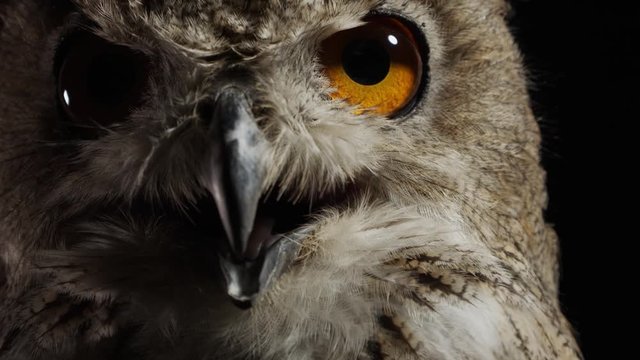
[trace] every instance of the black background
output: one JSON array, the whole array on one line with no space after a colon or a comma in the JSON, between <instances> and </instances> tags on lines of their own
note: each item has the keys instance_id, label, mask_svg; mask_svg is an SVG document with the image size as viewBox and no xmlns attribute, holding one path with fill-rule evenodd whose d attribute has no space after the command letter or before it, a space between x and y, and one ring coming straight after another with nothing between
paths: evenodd
<instances>
[{"instance_id":1,"label":"black background","mask_svg":"<svg viewBox=\"0 0 640 360\"><path fill-rule=\"evenodd\" d=\"M619 325L628 322L632 327L631 317L637 317L636 304L628 304L628 298L634 299L635 281L624 283L622 278L632 275L634 241L639 235L628 230L634 223L629 214L638 210L632 199L633 171L639 165L632 152L640 140L633 141L633 128L639 117L636 108L640 105L639 76L640 58L638 54L640 14L631 1L514 0L510 24L524 54L531 80L531 93L534 110L539 118L544 138L543 150L544 164L547 169L550 198L547 220L554 224L561 240L562 255L561 300L565 313L573 324L586 359L626 357L623 348L637 346L622 339L625 332L637 335L637 330L624 328Z\"/></svg>"}]
</instances>

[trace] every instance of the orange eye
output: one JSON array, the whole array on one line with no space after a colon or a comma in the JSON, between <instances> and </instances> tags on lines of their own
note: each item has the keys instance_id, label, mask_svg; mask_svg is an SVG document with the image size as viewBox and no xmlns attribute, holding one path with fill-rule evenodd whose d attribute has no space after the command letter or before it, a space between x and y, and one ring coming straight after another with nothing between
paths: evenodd
<instances>
[{"instance_id":1,"label":"orange eye","mask_svg":"<svg viewBox=\"0 0 640 360\"><path fill-rule=\"evenodd\" d=\"M422 80L423 65L418 45L411 31L402 22L391 17L376 16L368 19L366 24L359 27L338 32L323 41L320 56L326 74L335 90L330 96L334 99L342 99L359 108L358 114L369 111L386 116L393 116L412 104L420 88Z\"/></svg>"}]
</instances>

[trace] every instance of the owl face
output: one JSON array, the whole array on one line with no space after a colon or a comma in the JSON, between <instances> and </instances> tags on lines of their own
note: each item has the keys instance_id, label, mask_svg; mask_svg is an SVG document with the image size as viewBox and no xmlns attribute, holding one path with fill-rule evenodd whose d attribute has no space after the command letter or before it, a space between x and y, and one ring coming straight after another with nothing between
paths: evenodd
<instances>
[{"instance_id":1,"label":"owl face","mask_svg":"<svg viewBox=\"0 0 640 360\"><path fill-rule=\"evenodd\" d=\"M411 1L77 1L68 4L41 2L0 5L3 63L0 68L4 82L0 88L0 148L4 157L0 166L2 251L6 282L18 298L52 290L59 302L80 300L84 309L108 309L108 318L91 322L95 342L133 324L175 333L198 344L232 338L234 343L254 343L240 351L267 351L255 343L273 337L255 330L266 326L307 339L317 338L320 327L351 335L349 340L331 340L346 354L358 353L372 335L381 309L396 306L386 301L394 286L376 281L399 253L414 256L429 243L419 236L465 232L474 246L456 238L454 248L477 253L497 269L492 276L510 278L501 262L517 251L524 279L534 278L540 289L555 287L555 272L549 262L554 246L539 240L544 194L538 160L538 130L530 111L518 53L503 22L507 6L499 0ZM474 274L483 272L480 260L456 267ZM37 21L43 24L20 33L20 24ZM339 319L351 319L350 325L339 325ZM502 255L487 255L499 247ZM36 284L25 290L21 283Z\"/></svg>"},{"instance_id":2,"label":"owl face","mask_svg":"<svg viewBox=\"0 0 640 360\"><path fill-rule=\"evenodd\" d=\"M391 3L381 7L371 3L289 4L224 5L214 2L195 8L187 4L101 5L80 2L64 13L52 55L53 105L58 119L50 125L55 131L47 141L68 146L57 146L53 159L57 181L48 181L47 205L60 210L51 242L65 247L92 246L104 226L114 226L133 237L140 227L168 227L166 237L193 240L204 255L204 264L220 264L228 294L237 301L250 302L285 266L299 239L312 231L313 217L324 210L343 207L372 187L385 188L396 180L379 176L387 163L397 161L393 152L405 153L412 144L402 128L424 112L430 79L430 45L421 24L429 15L429 8L407 10ZM371 190L371 200L385 201L386 194ZM151 240L158 235L141 235Z\"/></svg>"}]
</instances>

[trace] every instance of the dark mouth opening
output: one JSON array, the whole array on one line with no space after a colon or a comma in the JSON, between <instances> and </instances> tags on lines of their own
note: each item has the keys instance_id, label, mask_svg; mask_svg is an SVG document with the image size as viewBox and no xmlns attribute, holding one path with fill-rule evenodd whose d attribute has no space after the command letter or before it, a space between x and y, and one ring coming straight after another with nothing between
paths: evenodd
<instances>
[{"instance_id":1,"label":"dark mouth opening","mask_svg":"<svg viewBox=\"0 0 640 360\"><path fill-rule=\"evenodd\" d=\"M257 210L252 234L247 251L248 259L230 259L236 261L253 260L261 256L275 243L292 232L310 222L312 215L329 203L323 200L314 202L303 201L295 203L285 200L285 196L278 199L278 193L274 191L271 195L263 197L260 201ZM198 198L194 204L186 208L182 216L186 217L189 221L207 241L212 241L218 253L223 254L231 254L230 246L213 197L208 193Z\"/></svg>"},{"instance_id":2,"label":"dark mouth opening","mask_svg":"<svg viewBox=\"0 0 640 360\"><path fill-rule=\"evenodd\" d=\"M298 241L304 231L295 231L310 223L311 217L318 209L327 206L327 201L317 201L313 204L306 202L293 203L272 195L265 197L259 201L251 231L241 253L233 250L229 237L213 196L202 196L192 208L186 211L186 216L190 218L194 227L200 232L206 243L212 244L215 251L226 291L232 301L241 309L249 308L256 296L286 269L296 256Z\"/></svg>"}]
</instances>

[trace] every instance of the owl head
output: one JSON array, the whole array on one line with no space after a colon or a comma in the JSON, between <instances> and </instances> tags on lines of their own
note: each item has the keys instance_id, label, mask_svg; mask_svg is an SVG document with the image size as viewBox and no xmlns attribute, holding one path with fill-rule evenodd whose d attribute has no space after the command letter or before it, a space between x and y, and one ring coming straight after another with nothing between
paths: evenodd
<instances>
[{"instance_id":1,"label":"owl head","mask_svg":"<svg viewBox=\"0 0 640 360\"><path fill-rule=\"evenodd\" d=\"M194 345L232 338L234 343L253 343L244 350L276 357L256 342L274 342L275 335L261 335L254 327L287 326L308 339L318 335L312 318L327 314L331 320L315 321L339 334L351 332L353 339L332 341L342 349L365 345L381 314L404 301L387 299L398 284L414 275L391 278L393 263L431 253L434 266L491 287L509 286L528 295L557 312L555 238L542 219L544 174L539 165L539 132L530 108L520 55L504 23L508 5L500 0L406 1L247 1L81 0L73 1L13 1L0 3L0 126L0 234L0 292L15 301L3 309L17 334L36 328L21 313L37 307L42 317L60 304L70 304L78 321L53 322L52 329L84 329L95 343L126 329L151 342L157 331ZM71 348L69 339L52 335L47 344ZM304 348L295 340L287 355Z\"/></svg>"}]
</instances>

